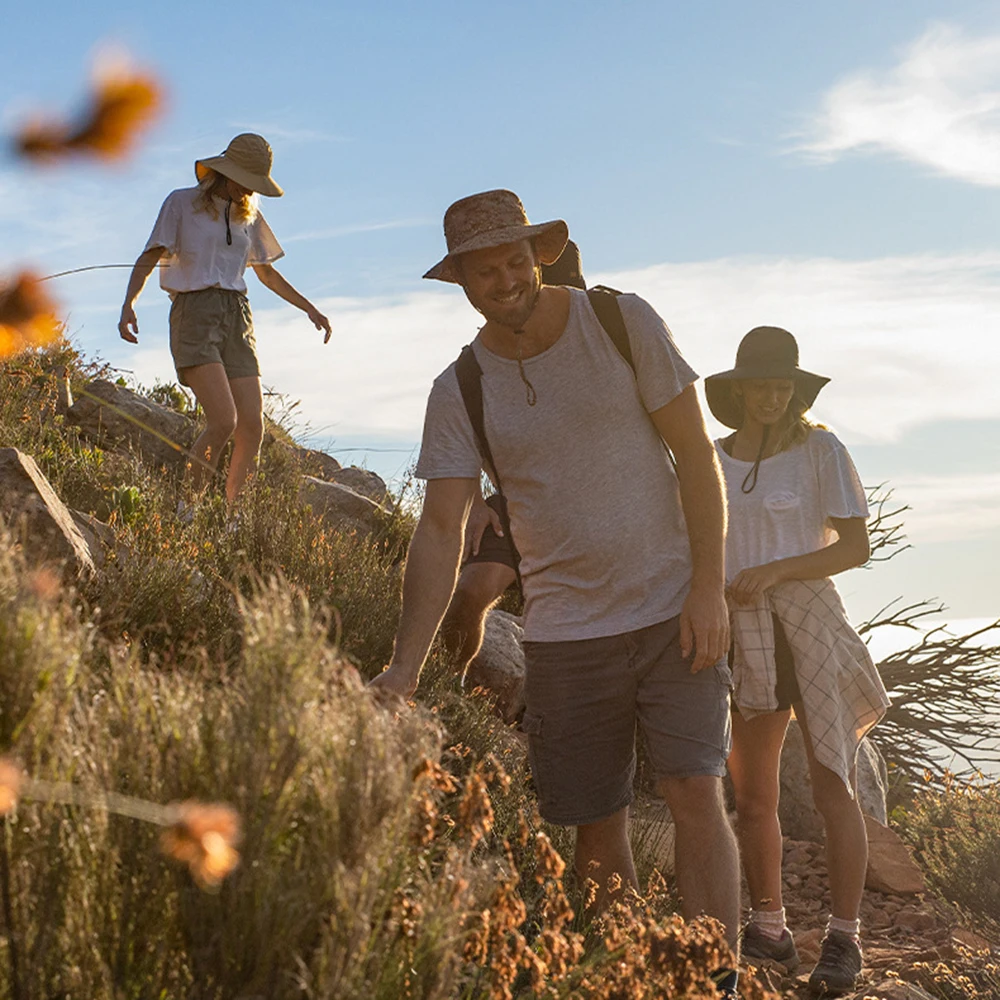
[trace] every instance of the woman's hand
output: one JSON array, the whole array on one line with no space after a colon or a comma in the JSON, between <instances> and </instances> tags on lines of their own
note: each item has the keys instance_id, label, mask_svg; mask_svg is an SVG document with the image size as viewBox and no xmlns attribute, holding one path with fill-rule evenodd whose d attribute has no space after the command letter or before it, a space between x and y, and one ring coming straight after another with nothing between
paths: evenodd
<instances>
[{"instance_id":1,"label":"woman's hand","mask_svg":"<svg viewBox=\"0 0 1000 1000\"><path fill-rule=\"evenodd\" d=\"M734 579L728 589L734 601L739 605L744 606L757 604L765 591L773 587L783 579L777 562L770 563L742 570Z\"/></svg>"},{"instance_id":2,"label":"woman's hand","mask_svg":"<svg viewBox=\"0 0 1000 1000\"><path fill-rule=\"evenodd\" d=\"M315 307L310 305L306 311L309 319L317 329L325 331L324 344L329 342L332 333L330 322L326 316L318 311Z\"/></svg>"},{"instance_id":3,"label":"woman's hand","mask_svg":"<svg viewBox=\"0 0 1000 1000\"><path fill-rule=\"evenodd\" d=\"M121 338L126 341L132 343L138 343L138 326L136 314L132 305L125 303L122 308L120 319L118 325L118 330Z\"/></svg>"},{"instance_id":4,"label":"woman's hand","mask_svg":"<svg viewBox=\"0 0 1000 1000\"><path fill-rule=\"evenodd\" d=\"M482 537L487 527L491 527L498 537L504 537L501 521L498 513L483 500L479 493L474 500L466 524L462 559L463 563L473 556L478 555Z\"/></svg>"}]
</instances>

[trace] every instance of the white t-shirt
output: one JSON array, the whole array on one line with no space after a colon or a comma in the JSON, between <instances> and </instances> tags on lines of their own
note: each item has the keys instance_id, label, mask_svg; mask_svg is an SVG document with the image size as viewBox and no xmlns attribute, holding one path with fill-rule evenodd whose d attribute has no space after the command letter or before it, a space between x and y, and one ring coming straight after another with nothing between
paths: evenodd
<instances>
[{"instance_id":1,"label":"white t-shirt","mask_svg":"<svg viewBox=\"0 0 1000 1000\"><path fill-rule=\"evenodd\" d=\"M526 376L537 391L537 405L529 406L517 362L491 353L477 338L472 345L481 368L485 432L508 499L512 533L522 557L521 570L525 592L525 640L562 641L622 634L678 615L689 589L691 569L689 542L681 508L677 478L648 414L675 399L697 376L677 351L667 327L648 303L634 295L621 295L618 300L629 335L637 374L628 366L599 322L584 291L570 289L570 312L563 335L547 350L523 361ZM452 364L435 382L429 398L416 476L424 479L480 477L481 458Z\"/></svg>"},{"instance_id":2,"label":"white t-shirt","mask_svg":"<svg viewBox=\"0 0 1000 1000\"><path fill-rule=\"evenodd\" d=\"M726 574L728 583L743 569L816 551L832 543L836 537L829 518L867 518L869 512L865 492L846 448L832 432L817 428L811 431L805 442L761 461L756 487L749 493L743 493L742 485L754 462L733 459L723 450L721 438L715 442L726 481L729 524L726 545Z\"/></svg>"},{"instance_id":3,"label":"white t-shirt","mask_svg":"<svg viewBox=\"0 0 1000 1000\"><path fill-rule=\"evenodd\" d=\"M227 200L216 198L217 219L205 210L195 210L195 199L201 192L198 187L174 190L166 197L144 250L165 247L166 255L161 259L160 284L171 295L213 287L235 290L244 294L248 290L243 276L248 265L270 263L282 257L284 252L259 210L251 223L230 219L231 245L227 244L224 212Z\"/></svg>"}]
</instances>

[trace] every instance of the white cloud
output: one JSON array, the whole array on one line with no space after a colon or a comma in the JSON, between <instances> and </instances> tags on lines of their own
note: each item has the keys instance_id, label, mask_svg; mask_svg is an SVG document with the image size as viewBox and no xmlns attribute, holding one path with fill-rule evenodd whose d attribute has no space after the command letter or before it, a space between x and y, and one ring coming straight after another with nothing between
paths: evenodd
<instances>
[{"instance_id":1,"label":"white cloud","mask_svg":"<svg viewBox=\"0 0 1000 1000\"><path fill-rule=\"evenodd\" d=\"M845 77L827 92L799 149L829 161L851 151L884 152L928 166L935 172L984 186L1000 186L1000 34L973 38L951 25L934 24L904 52L898 64L887 72L864 71Z\"/></svg>"}]
</instances>

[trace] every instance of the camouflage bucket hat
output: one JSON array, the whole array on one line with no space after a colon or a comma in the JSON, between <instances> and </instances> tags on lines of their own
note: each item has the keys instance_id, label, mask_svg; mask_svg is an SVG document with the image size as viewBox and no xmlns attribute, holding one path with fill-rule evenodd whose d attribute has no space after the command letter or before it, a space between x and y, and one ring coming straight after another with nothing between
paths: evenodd
<instances>
[{"instance_id":1,"label":"camouflage bucket hat","mask_svg":"<svg viewBox=\"0 0 1000 1000\"><path fill-rule=\"evenodd\" d=\"M566 244L569 236L568 225L561 219L534 225L529 223L524 207L517 195L510 191L500 189L477 194L461 199L450 206L444 217L444 232L449 253L425 274L424 278L460 283L453 269L454 257L468 252L500 246L526 239L534 240L539 262L544 265L552 264L558 259Z\"/></svg>"},{"instance_id":2,"label":"camouflage bucket hat","mask_svg":"<svg viewBox=\"0 0 1000 1000\"><path fill-rule=\"evenodd\" d=\"M220 155L196 161L195 166L196 176L199 183L210 169L250 190L269 197L281 197L284 190L269 176L273 160L271 147L262 136L252 133L243 133L233 138L224 152Z\"/></svg>"}]
</instances>

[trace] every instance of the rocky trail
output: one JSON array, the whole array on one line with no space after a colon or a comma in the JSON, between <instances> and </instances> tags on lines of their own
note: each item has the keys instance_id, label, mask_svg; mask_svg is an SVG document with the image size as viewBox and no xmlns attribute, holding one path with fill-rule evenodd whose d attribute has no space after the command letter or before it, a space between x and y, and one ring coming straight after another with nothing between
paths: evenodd
<instances>
[{"instance_id":1,"label":"rocky trail","mask_svg":"<svg viewBox=\"0 0 1000 1000\"><path fill-rule=\"evenodd\" d=\"M957 975L955 968L947 972L941 964L962 966L964 954L992 949L996 961L999 942L990 941L962 925L959 914L924 890L920 873L906 853L906 848L893 836L872 844L867 887L862 908L862 943L864 962L861 985L847 997L853 1000L872 997L881 1000L925 1000L936 995L918 984L936 975ZM818 958L830 902L827 887L823 846L817 843L786 839L783 872L783 890L787 921L794 934L802 965L792 973L777 963L764 963L756 973L760 981L789 999L810 997L807 984L810 971Z\"/></svg>"}]
</instances>

